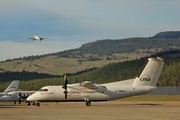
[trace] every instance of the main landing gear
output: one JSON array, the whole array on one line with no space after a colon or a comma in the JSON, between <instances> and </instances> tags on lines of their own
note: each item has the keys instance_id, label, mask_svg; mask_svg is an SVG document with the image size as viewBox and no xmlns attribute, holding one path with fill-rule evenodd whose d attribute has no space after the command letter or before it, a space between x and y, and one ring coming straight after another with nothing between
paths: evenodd
<instances>
[{"instance_id":1,"label":"main landing gear","mask_svg":"<svg viewBox=\"0 0 180 120\"><path fill-rule=\"evenodd\" d=\"M36 102L34 102L33 104L35 107L35 105L39 107L40 105L40 103Z\"/></svg>"},{"instance_id":2,"label":"main landing gear","mask_svg":"<svg viewBox=\"0 0 180 120\"><path fill-rule=\"evenodd\" d=\"M84 99L86 103L86 106L91 106L91 103L89 99L89 96L83 96Z\"/></svg>"},{"instance_id":3,"label":"main landing gear","mask_svg":"<svg viewBox=\"0 0 180 120\"><path fill-rule=\"evenodd\" d=\"M32 105L35 106L35 105L38 106L37 103L33 102ZM26 102L29 103L26 105L30 106L32 104L30 102ZM40 107L40 102L39 105Z\"/></svg>"},{"instance_id":4,"label":"main landing gear","mask_svg":"<svg viewBox=\"0 0 180 120\"><path fill-rule=\"evenodd\" d=\"M36 106L40 106L40 103L36 103Z\"/></svg>"},{"instance_id":5,"label":"main landing gear","mask_svg":"<svg viewBox=\"0 0 180 120\"><path fill-rule=\"evenodd\" d=\"M86 106L91 106L91 102L90 101L86 101Z\"/></svg>"}]
</instances>

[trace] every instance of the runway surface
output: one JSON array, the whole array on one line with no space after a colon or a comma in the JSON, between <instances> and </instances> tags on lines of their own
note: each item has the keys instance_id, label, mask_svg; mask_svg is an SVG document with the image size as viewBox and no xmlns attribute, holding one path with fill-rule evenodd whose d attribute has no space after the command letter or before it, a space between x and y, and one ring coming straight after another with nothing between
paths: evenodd
<instances>
[{"instance_id":1,"label":"runway surface","mask_svg":"<svg viewBox=\"0 0 180 120\"><path fill-rule=\"evenodd\" d=\"M25 103L21 105L13 105L9 103L0 103L0 119L3 120L133 120L131 119L138 120L162 120L160 119L167 120L180 120L180 102L166 101L111 101L107 102L92 102L92 106L85 106L85 102L65 102L57 104L58 103L41 103L41 107L33 106L27 106Z\"/></svg>"}]
</instances>

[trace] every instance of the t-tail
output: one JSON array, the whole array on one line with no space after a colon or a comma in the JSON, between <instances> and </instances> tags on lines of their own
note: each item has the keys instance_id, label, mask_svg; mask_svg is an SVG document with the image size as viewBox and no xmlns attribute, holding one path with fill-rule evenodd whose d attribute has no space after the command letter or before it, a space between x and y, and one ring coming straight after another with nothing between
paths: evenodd
<instances>
[{"instance_id":1,"label":"t-tail","mask_svg":"<svg viewBox=\"0 0 180 120\"><path fill-rule=\"evenodd\" d=\"M163 59L159 57L155 58L149 58L147 63L142 71L138 77L137 76L134 82L133 81L133 86L156 86L160 75L164 64Z\"/></svg>"},{"instance_id":2,"label":"t-tail","mask_svg":"<svg viewBox=\"0 0 180 120\"><path fill-rule=\"evenodd\" d=\"M19 82L21 81L18 80L14 80L6 89L4 92L7 93L11 91L13 91L17 90L19 86Z\"/></svg>"}]
</instances>

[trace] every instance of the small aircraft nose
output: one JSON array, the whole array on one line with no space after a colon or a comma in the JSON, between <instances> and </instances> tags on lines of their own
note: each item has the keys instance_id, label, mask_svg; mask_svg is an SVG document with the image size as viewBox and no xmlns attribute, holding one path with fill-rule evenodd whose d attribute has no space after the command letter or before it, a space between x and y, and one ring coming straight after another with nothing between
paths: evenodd
<instances>
[{"instance_id":1,"label":"small aircraft nose","mask_svg":"<svg viewBox=\"0 0 180 120\"><path fill-rule=\"evenodd\" d=\"M25 100L30 101L35 101L36 99L37 98L33 96L35 95L32 95L30 96Z\"/></svg>"}]
</instances>

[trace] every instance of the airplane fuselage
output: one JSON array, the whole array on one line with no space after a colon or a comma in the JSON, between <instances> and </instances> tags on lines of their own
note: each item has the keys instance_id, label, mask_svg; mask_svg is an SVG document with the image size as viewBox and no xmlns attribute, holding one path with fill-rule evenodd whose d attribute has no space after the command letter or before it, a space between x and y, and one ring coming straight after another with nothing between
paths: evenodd
<instances>
[{"instance_id":1,"label":"airplane fuselage","mask_svg":"<svg viewBox=\"0 0 180 120\"><path fill-rule=\"evenodd\" d=\"M36 40L40 40L40 41L44 39L48 39L47 38L43 38L36 35L35 34L32 38L28 38L28 39L32 39L33 41Z\"/></svg>"},{"instance_id":2,"label":"airplane fuselage","mask_svg":"<svg viewBox=\"0 0 180 120\"><path fill-rule=\"evenodd\" d=\"M83 95L84 96L88 96L91 101L105 101L112 100L116 99L140 94L149 92L154 90L157 88L154 86L132 86L126 85L128 86L123 85L119 85L122 83L120 82L114 82L114 85L113 83L109 84L103 84L100 86L97 85L97 87L92 89L91 89L84 87L79 86L79 84L72 84L68 85L68 91L67 98L66 100L64 92L66 90L61 87L63 86L46 86L40 89L40 90L33 94L33 100L35 100L38 102L50 102L73 101L84 101ZM29 100L31 99L31 95L28 99ZM97 90L100 88L102 90ZM102 88L103 86L104 90Z\"/></svg>"}]
</instances>

